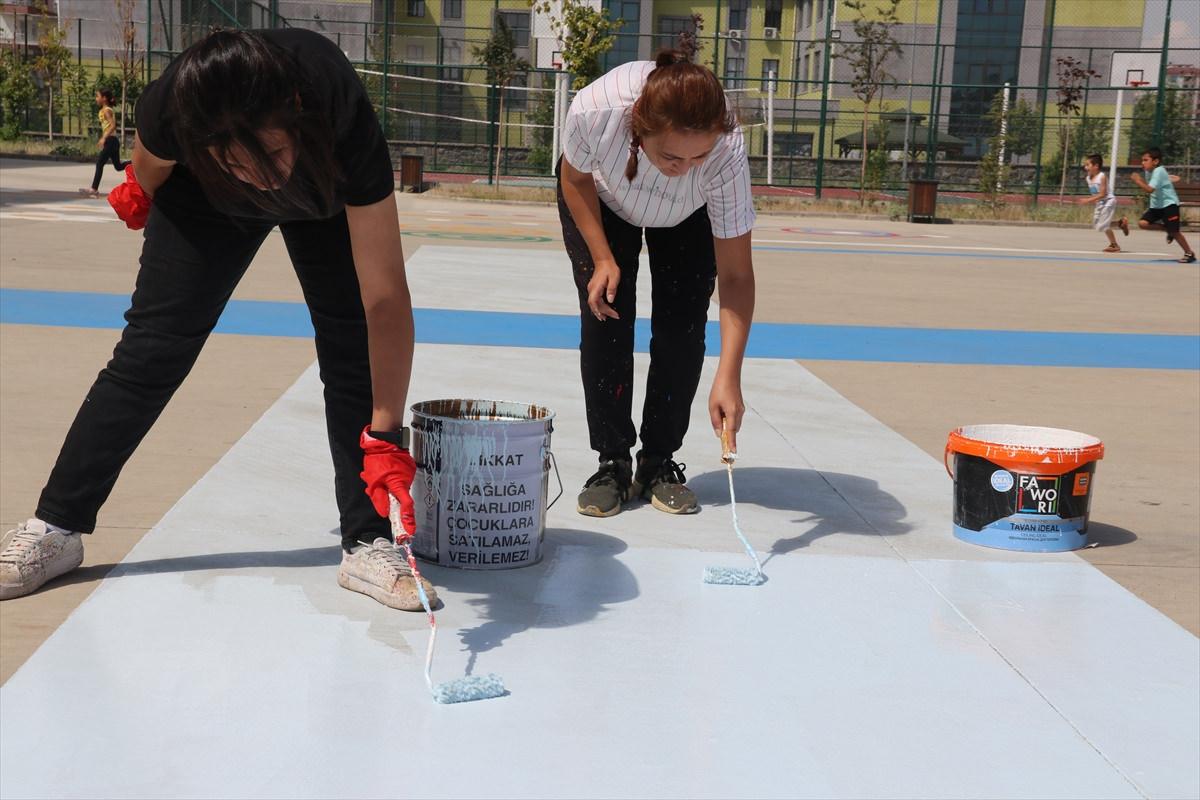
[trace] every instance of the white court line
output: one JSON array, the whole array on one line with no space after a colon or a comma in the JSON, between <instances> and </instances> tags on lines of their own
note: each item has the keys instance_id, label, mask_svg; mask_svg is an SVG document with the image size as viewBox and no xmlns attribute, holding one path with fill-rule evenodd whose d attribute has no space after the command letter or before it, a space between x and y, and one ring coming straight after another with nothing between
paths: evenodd
<instances>
[{"instance_id":1,"label":"white court line","mask_svg":"<svg viewBox=\"0 0 1200 800\"><path fill-rule=\"evenodd\" d=\"M108 215L112 213L111 208L107 203L94 202L90 203L82 202L64 202L62 203L36 203L14 204L9 207L14 210L41 209L55 211L81 211Z\"/></svg>"},{"instance_id":2,"label":"white court line","mask_svg":"<svg viewBox=\"0 0 1200 800\"><path fill-rule=\"evenodd\" d=\"M942 245L928 244L914 244L863 242L835 242L819 240L797 240L755 239L754 243L803 244L834 246L891 247L918 249L936 249L962 251L982 251L1045 254L1071 254L1094 255L1102 252L1098 250L1058 250L999 247ZM1161 252L1121 250L1121 254L1132 255L1167 255Z\"/></svg>"},{"instance_id":3,"label":"white court line","mask_svg":"<svg viewBox=\"0 0 1200 800\"><path fill-rule=\"evenodd\" d=\"M11 212L7 211L0 211L0 220L50 221L57 221L92 223L103 223L120 221L114 216L110 218L99 216L84 216L42 211Z\"/></svg>"}]
</instances>

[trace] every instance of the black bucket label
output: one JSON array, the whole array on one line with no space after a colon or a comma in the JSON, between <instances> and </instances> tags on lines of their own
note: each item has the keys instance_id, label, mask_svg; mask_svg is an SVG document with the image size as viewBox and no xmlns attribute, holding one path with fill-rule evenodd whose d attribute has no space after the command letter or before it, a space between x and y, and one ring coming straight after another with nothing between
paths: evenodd
<instances>
[{"instance_id":1,"label":"black bucket label","mask_svg":"<svg viewBox=\"0 0 1200 800\"><path fill-rule=\"evenodd\" d=\"M1001 466L984 458L962 453L954 453L954 530L956 537L976 544L1007 549L1044 552L1076 549L1087 544L1087 528L1096 462L1090 461L1063 475L1043 475L1024 473Z\"/></svg>"}]
</instances>

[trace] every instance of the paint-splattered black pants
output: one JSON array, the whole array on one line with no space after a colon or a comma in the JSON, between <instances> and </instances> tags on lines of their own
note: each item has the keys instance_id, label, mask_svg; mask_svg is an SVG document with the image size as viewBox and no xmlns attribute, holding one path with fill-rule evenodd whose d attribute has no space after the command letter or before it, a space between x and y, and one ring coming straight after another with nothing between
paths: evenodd
<instances>
[{"instance_id":1,"label":"paint-splattered black pants","mask_svg":"<svg viewBox=\"0 0 1200 800\"><path fill-rule=\"evenodd\" d=\"M716 270L712 231L706 207L702 207L674 228L644 228L652 280L650 363L640 434L643 454L652 457L671 457L681 446L689 424L690 409L698 386L705 350L705 329L710 299L715 287ZM581 315L581 367L591 448L603 459L629 458L637 439L632 418L632 394L636 284L643 229L624 221L600 202L602 221L608 243L622 275L613 307L621 319L596 320L587 305L587 287L595 269L591 254L567 207L559 185L558 206L566 250L572 264Z\"/></svg>"}]
</instances>

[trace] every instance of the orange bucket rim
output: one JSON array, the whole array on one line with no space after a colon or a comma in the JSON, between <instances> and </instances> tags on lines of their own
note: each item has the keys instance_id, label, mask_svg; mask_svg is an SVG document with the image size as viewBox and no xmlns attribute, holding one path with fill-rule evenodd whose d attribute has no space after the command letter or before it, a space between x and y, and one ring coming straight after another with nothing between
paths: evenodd
<instances>
[{"instance_id":1,"label":"orange bucket rim","mask_svg":"<svg viewBox=\"0 0 1200 800\"><path fill-rule=\"evenodd\" d=\"M1092 435L1066 429L1004 424L981 424L962 426L950 431L946 450L960 453L988 458L1001 457L1008 462L1027 462L1032 465L1050 463L1062 464L1067 463L1081 464L1104 458L1104 445L1100 439ZM1022 432L1026 434L1045 434L1048 439L1056 437L1060 440L1075 437L1079 439L1078 444L1037 444L1021 441L1004 441L981 437L986 436L988 431L1003 432Z\"/></svg>"}]
</instances>

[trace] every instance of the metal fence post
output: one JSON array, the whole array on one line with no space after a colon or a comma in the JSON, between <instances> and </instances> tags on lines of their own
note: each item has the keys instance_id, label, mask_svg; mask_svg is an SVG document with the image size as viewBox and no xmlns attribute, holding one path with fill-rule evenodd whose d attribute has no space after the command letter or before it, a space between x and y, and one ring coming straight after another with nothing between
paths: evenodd
<instances>
[{"instance_id":1,"label":"metal fence post","mask_svg":"<svg viewBox=\"0 0 1200 800\"><path fill-rule=\"evenodd\" d=\"M822 89L818 127L818 145L814 193L817 199L822 198L824 171L825 129L829 89L829 73L832 23L832 14L835 0L826 0L825 19L826 23L823 49L822 84Z\"/></svg>"},{"instance_id":2,"label":"metal fence post","mask_svg":"<svg viewBox=\"0 0 1200 800\"><path fill-rule=\"evenodd\" d=\"M1154 124L1152 140L1156 146L1162 146L1163 118L1165 101L1167 66L1169 55L1169 40L1172 6L1172 0L1167 0L1164 23L1156 96Z\"/></svg>"},{"instance_id":3,"label":"metal fence post","mask_svg":"<svg viewBox=\"0 0 1200 800\"><path fill-rule=\"evenodd\" d=\"M1057 0L1050 0L1049 12L1047 17L1049 26L1047 34L1044 38L1045 48L1042 55L1041 82L1039 89L1041 112L1041 121L1036 151L1035 162L1033 196L1032 200L1035 207L1039 201L1042 170L1042 161L1047 113L1047 106L1051 59L1053 44L1054 27Z\"/></svg>"},{"instance_id":4,"label":"metal fence post","mask_svg":"<svg viewBox=\"0 0 1200 800\"><path fill-rule=\"evenodd\" d=\"M942 55L940 44L940 37L943 18L943 12L944 0L938 0L938 10L933 53L933 67L929 89L930 107L930 112L925 155L925 179L933 180L935 173L936 150L935 145L935 131L937 126L940 109L940 94L935 94L935 89L940 82L941 68L940 59Z\"/></svg>"},{"instance_id":5,"label":"metal fence post","mask_svg":"<svg viewBox=\"0 0 1200 800\"><path fill-rule=\"evenodd\" d=\"M381 101L383 117L383 128L385 141L390 138L390 113L388 109L389 75L389 67L391 60L391 15L393 8L393 4L385 1L384 28L384 51L383 55Z\"/></svg>"}]
</instances>

